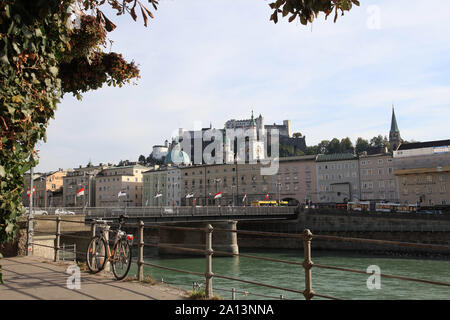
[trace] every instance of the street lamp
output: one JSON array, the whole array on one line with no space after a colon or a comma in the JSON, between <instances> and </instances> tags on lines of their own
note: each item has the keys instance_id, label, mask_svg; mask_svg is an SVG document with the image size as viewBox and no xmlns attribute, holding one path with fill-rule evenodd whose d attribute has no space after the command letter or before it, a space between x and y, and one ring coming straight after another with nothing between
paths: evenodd
<instances>
[{"instance_id":1,"label":"street lamp","mask_svg":"<svg viewBox=\"0 0 450 320\"><path fill-rule=\"evenodd\" d=\"M232 202L233 206L237 206L236 205L234 190L236 188L238 187L236 185L232 185L231 187L232 191Z\"/></svg>"},{"instance_id":2,"label":"street lamp","mask_svg":"<svg viewBox=\"0 0 450 320\"><path fill-rule=\"evenodd\" d=\"M276 184L278 188L277 187L278 197L278 206L280 203L280 194L282 183L278 182Z\"/></svg>"}]
</instances>

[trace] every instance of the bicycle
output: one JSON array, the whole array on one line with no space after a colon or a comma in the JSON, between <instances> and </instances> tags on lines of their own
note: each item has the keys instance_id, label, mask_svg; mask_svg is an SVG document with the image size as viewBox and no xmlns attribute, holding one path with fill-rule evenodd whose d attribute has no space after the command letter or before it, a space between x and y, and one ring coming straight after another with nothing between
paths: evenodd
<instances>
[{"instance_id":1,"label":"bicycle","mask_svg":"<svg viewBox=\"0 0 450 320\"><path fill-rule=\"evenodd\" d=\"M113 221L100 219L94 220L96 224L99 224L101 229L102 229L101 234L93 237L88 246L86 254L86 260L89 270L93 273L98 273L104 269L107 261L111 263L113 273L117 280L121 280L125 278L129 271L131 265L132 253L131 247L133 239L133 235L127 234L123 231L121 231L122 226L125 222L125 217L120 215L119 224L117 231L111 231L115 233L113 249L112 252L107 239L108 232L110 232L108 223L112 223Z\"/></svg>"}]
</instances>

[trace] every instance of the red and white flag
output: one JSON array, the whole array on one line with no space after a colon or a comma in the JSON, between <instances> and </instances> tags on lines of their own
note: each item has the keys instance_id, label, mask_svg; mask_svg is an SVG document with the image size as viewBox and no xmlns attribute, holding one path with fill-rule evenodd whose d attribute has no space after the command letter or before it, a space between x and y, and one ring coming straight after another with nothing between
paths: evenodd
<instances>
[{"instance_id":1,"label":"red and white flag","mask_svg":"<svg viewBox=\"0 0 450 320\"><path fill-rule=\"evenodd\" d=\"M28 187L27 192L27 197L30 197L30 190ZM35 187L33 187L33 194L35 194Z\"/></svg>"},{"instance_id":2,"label":"red and white flag","mask_svg":"<svg viewBox=\"0 0 450 320\"><path fill-rule=\"evenodd\" d=\"M268 200L269 198L269 193L267 193L265 199L263 200Z\"/></svg>"},{"instance_id":3,"label":"red and white flag","mask_svg":"<svg viewBox=\"0 0 450 320\"><path fill-rule=\"evenodd\" d=\"M84 195L84 187L81 187L77 192L77 197Z\"/></svg>"},{"instance_id":4,"label":"red and white flag","mask_svg":"<svg viewBox=\"0 0 450 320\"><path fill-rule=\"evenodd\" d=\"M215 194L214 199L221 198L222 197L222 193L220 190L219 192Z\"/></svg>"}]
</instances>

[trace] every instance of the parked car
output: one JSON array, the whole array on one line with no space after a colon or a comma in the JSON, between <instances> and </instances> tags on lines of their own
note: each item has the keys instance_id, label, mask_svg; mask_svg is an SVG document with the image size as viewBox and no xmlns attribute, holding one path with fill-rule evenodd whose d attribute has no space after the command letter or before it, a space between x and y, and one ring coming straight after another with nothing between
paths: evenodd
<instances>
[{"instance_id":1,"label":"parked car","mask_svg":"<svg viewBox=\"0 0 450 320\"><path fill-rule=\"evenodd\" d=\"M44 210L33 210L33 214L36 215L48 215L48 212Z\"/></svg>"},{"instance_id":2,"label":"parked car","mask_svg":"<svg viewBox=\"0 0 450 320\"><path fill-rule=\"evenodd\" d=\"M72 211L69 211L65 209L61 208L57 208L55 211L55 214L58 215L73 215L76 214Z\"/></svg>"}]
</instances>

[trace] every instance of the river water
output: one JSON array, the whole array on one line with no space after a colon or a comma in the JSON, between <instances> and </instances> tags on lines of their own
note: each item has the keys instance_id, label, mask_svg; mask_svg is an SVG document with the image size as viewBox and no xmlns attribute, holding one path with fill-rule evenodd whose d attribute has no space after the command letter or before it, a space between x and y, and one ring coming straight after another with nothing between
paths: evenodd
<instances>
[{"instance_id":1,"label":"river water","mask_svg":"<svg viewBox=\"0 0 450 320\"><path fill-rule=\"evenodd\" d=\"M317 268L312 268L312 282L313 290L319 294L345 299L393 300L404 299L450 299L450 287L419 283L381 277L379 289L375 288L369 289L367 284L368 280L372 287L376 284L374 277L369 274L361 274ZM318 264L348 268L366 271L369 266L378 266L381 273L442 282L450 283L450 261L428 258L403 258L387 256L321 251L312 251L312 261ZM213 272L217 274L303 291L305 274L302 266L259 260L243 257L213 257ZM236 300L281 299L280 294L285 299L304 299L302 294L295 293L233 281L213 278L213 287L214 293L225 299L231 299L231 288L236 288ZM189 290L193 289L193 282L204 283L204 278L197 276L145 266L143 273L158 281L162 281ZM205 258L199 257L183 257L179 256L153 257L148 256L145 260L153 264L180 269L205 273ZM303 262L303 250L273 250L269 251L241 250L241 253L277 259L299 262ZM135 275L138 269L133 262L129 275ZM143 253L147 256L148 252Z\"/></svg>"}]
</instances>

